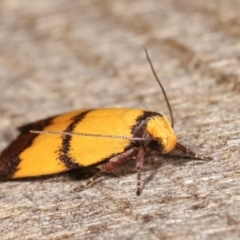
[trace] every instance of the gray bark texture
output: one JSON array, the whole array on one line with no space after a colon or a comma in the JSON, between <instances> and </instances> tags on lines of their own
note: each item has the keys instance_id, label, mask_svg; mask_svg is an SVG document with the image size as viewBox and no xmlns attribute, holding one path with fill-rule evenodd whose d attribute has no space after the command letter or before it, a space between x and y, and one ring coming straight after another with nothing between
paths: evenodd
<instances>
[{"instance_id":1,"label":"gray bark texture","mask_svg":"<svg viewBox=\"0 0 240 240\"><path fill-rule=\"evenodd\" d=\"M74 180L69 174L32 180L0 182L0 239L185 239L240 239L240 164L239 160L240 126L240 1L236 0L193 1L189 0L138 0L126 1L95 0L91 1L1 0L0 7L0 152L17 136L17 127L30 122L65 112L83 108L121 107L128 108L140 108L159 112L170 117L162 94L154 78L144 53L144 48L147 47L157 73L164 86L173 109L175 121L175 129L179 142L197 153L212 157L214 160L208 162L193 160L176 151L165 156L156 154L146 157L143 178L144 187L141 196L136 196L136 177L134 160L130 161L117 171L117 176L106 176L90 188L80 192L70 192L87 179Z\"/></svg>"}]
</instances>

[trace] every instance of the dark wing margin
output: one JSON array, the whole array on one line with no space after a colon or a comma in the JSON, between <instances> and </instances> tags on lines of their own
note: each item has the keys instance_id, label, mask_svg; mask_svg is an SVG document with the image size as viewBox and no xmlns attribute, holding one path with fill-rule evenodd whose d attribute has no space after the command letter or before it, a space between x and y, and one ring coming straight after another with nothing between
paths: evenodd
<instances>
[{"instance_id":1,"label":"dark wing margin","mask_svg":"<svg viewBox=\"0 0 240 240\"><path fill-rule=\"evenodd\" d=\"M50 125L52 121L55 117L51 117L46 119L42 120L29 124L23 126L17 129L20 131L20 135L8 146L3 150L0 156L0 179L7 179L11 178L18 169L18 166L21 160L19 156L23 150L24 151L27 147L31 146L34 140L38 135L28 132L32 129L36 129L43 130L46 126Z\"/></svg>"}]
</instances>

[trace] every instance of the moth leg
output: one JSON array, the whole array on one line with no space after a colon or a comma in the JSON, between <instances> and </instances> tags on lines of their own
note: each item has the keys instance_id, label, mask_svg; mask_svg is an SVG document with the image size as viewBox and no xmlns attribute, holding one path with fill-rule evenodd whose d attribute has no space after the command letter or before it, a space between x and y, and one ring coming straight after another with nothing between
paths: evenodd
<instances>
[{"instance_id":1,"label":"moth leg","mask_svg":"<svg viewBox=\"0 0 240 240\"><path fill-rule=\"evenodd\" d=\"M86 183L82 184L79 186L73 189L71 192L78 192L83 190L87 188L92 186L93 185L94 185L96 179L97 179L102 175L100 171L96 173L95 172L94 176L89 179Z\"/></svg>"},{"instance_id":2,"label":"moth leg","mask_svg":"<svg viewBox=\"0 0 240 240\"><path fill-rule=\"evenodd\" d=\"M188 154L189 155L195 159L206 160L212 160L212 158L199 155L191 151L184 146L178 143L177 143L175 147L177 149L183 152L184 153Z\"/></svg>"},{"instance_id":3,"label":"moth leg","mask_svg":"<svg viewBox=\"0 0 240 240\"><path fill-rule=\"evenodd\" d=\"M84 189L93 185L94 185L95 181L105 173L108 172L112 172L118 167L123 164L126 160L133 156L136 151L133 147L132 149L127 150L127 151L115 156L111 158L108 162L98 166L97 167L100 171L98 172L85 183L78 187L73 189L74 192L78 191L82 191Z\"/></svg>"},{"instance_id":4,"label":"moth leg","mask_svg":"<svg viewBox=\"0 0 240 240\"><path fill-rule=\"evenodd\" d=\"M136 158L136 162L137 178L137 189L136 194L139 196L141 193L141 174L144 167L144 151L143 147L140 147L138 150L138 152Z\"/></svg>"}]
</instances>

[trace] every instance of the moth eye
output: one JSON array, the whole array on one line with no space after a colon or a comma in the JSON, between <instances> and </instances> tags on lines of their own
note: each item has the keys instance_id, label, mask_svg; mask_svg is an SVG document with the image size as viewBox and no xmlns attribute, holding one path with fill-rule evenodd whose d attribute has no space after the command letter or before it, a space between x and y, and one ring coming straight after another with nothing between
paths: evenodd
<instances>
[{"instance_id":1,"label":"moth eye","mask_svg":"<svg viewBox=\"0 0 240 240\"><path fill-rule=\"evenodd\" d=\"M160 151L160 147L158 141L152 141L149 143L149 147L151 150Z\"/></svg>"}]
</instances>

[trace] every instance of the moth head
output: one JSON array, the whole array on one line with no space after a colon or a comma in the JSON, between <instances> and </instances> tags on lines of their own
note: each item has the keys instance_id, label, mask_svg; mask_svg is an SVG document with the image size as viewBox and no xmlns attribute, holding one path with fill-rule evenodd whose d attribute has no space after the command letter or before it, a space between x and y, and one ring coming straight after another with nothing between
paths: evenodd
<instances>
[{"instance_id":1,"label":"moth head","mask_svg":"<svg viewBox=\"0 0 240 240\"><path fill-rule=\"evenodd\" d=\"M154 117L148 121L147 126L147 132L152 136L153 140L154 141L150 142L149 147L154 150L158 151L162 153L167 153L171 151L175 148L177 142L177 138L168 120L163 116L158 115Z\"/></svg>"}]
</instances>

